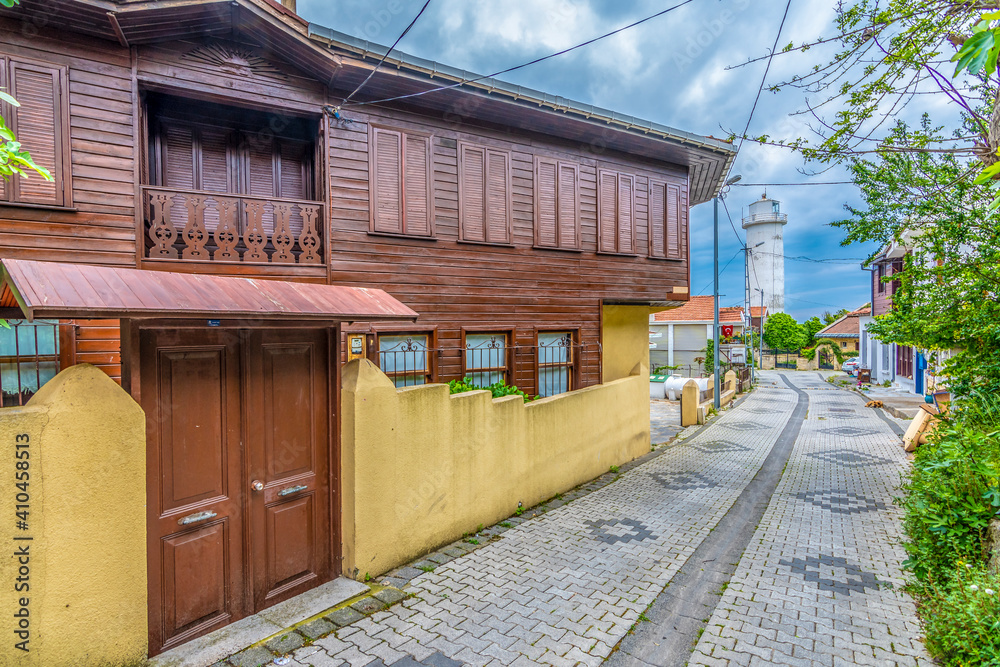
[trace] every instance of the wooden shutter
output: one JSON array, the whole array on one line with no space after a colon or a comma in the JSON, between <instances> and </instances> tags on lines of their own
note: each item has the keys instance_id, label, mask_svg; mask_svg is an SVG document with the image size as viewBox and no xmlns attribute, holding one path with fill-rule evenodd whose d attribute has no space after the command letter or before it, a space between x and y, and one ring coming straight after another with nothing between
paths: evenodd
<instances>
[{"instance_id":1,"label":"wooden shutter","mask_svg":"<svg viewBox=\"0 0 1000 667\"><path fill-rule=\"evenodd\" d=\"M460 240L486 242L486 195L485 188L486 150L480 147L460 144L459 186L460 204Z\"/></svg>"},{"instance_id":2,"label":"wooden shutter","mask_svg":"<svg viewBox=\"0 0 1000 667\"><path fill-rule=\"evenodd\" d=\"M48 170L54 180L49 181L30 171L28 178L16 178L11 181L11 199L18 202L61 206L68 203L66 195L67 187L64 166L65 156L63 105L65 73L61 68L18 61L11 58L9 70L9 93L17 99L21 106L13 109L11 126L23 148L29 152L35 163Z\"/></svg>"},{"instance_id":3,"label":"wooden shutter","mask_svg":"<svg viewBox=\"0 0 1000 667\"><path fill-rule=\"evenodd\" d=\"M247 194L252 196L270 198L276 195L275 163L274 156L275 147L273 141L257 141L252 138L247 143L248 176L247 183Z\"/></svg>"},{"instance_id":4,"label":"wooden shutter","mask_svg":"<svg viewBox=\"0 0 1000 667\"><path fill-rule=\"evenodd\" d=\"M404 155L405 163L405 171L403 177L405 188L405 207L404 232L408 234L428 236L432 234L433 214L430 179L430 137L414 136L406 135Z\"/></svg>"},{"instance_id":5,"label":"wooden shutter","mask_svg":"<svg viewBox=\"0 0 1000 667\"><path fill-rule=\"evenodd\" d=\"M310 145L306 142L284 139L280 139L278 143L278 165L279 176L278 180L279 190L277 194L280 198L305 200L310 198L311 194L309 166Z\"/></svg>"},{"instance_id":6,"label":"wooden shutter","mask_svg":"<svg viewBox=\"0 0 1000 667\"><path fill-rule=\"evenodd\" d=\"M616 252L617 215L617 204L618 182L617 173L599 170L599 237L598 250L604 252Z\"/></svg>"},{"instance_id":7,"label":"wooden shutter","mask_svg":"<svg viewBox=\"0 0 1000 667\"><path fill-rule=\"evenodd\" d=\"M162 128L162 161L163 185L168 188L187 190L195 190L195 169L194 165L195 143L194 133L191 127L173 123L163 123Z\"/></svg>"},{"instance_id":8,"label":"wooden shutter","mask_svg":"<svg viewBox=\"0 0 1000 667\"><path fill-rule=\"evenodd\" d=\"M677 185L668 185L666 192L666 258L681 259L683 255L681 244L681 212L680 189Z\"/></svg>"},{"instance_id":9,"label":"wooden shutter","mask_svg":"<svg viewBox=\"0 0 1000 667\"><path fill-rule=\"evenodd\" d=\"M617 237L617 251L621 253L634 253L635 240L634 201L635 180L633 176L618 174L618 214Z\"/></svg>"},{"instance_id":10,"label":"wooden shutter","mask_svg":"<svg viewBox=\"0 0 1000 667\"><path fill-rule=\"evenodd\" d=\"M669 236L667 229L666 201L668 197L665 192L667 185L651 180L649 196L649 222L650 256L660 258L667 257L667 249L665 236Z\"/></svg>"},{"instance_id":11,"label":"wooden shutter","mask_svg":"<svg viewBox=\"0 0 1000 667\"><path fill-rule=\"evenodd\" d=\"M508 243L510 238L510 156L505 152L487 149L487 160L486 191L488 195L486 205L487 231L487 241L494 243Z\"/></svg>"},{"instance_id":12,"label":"wooden shutter","mask_svg":"<svg viewBox=\"0 0 1000 667\"><path fill-rule=\"evenodd\" d=\"M559 162L558 168L559 177L558 184L558 226L559 246L563 248L575 249L579 247L579 169L578 165Z\"/></svg>"},{"instance_id":13,"label":"wooden shutter","mask_svg":"<svg viewBox=\"0 0 1000 667\"><path fill-rule=\"evenodd\" d=\"M199 133L199 150L201 161L200 170L201 182L197 189L213 192L232 192L227 146L228 142L228 132L220 128L202 128Z\"/></svg>"},{"instance_id":14,"label":"wooden shutter","mask_svg":"<svg viewBox=\"0 0 1000 667\"><path fill-rule=\"evenodd\" d=\"M558 220L557 191L557 179L558 165L555 161L542 158L536 158L535 179L535 241L536 245L547 247L554 247L558 246L557 229Z\"/></svg>"},{"instance_id":15,"label":"wooden shutter","mask_svg":"<svg viewBox=\"0 0 1000 667\"><path fill-rule=\"evenodd\" d=\"M402 153L402 136L399 132L378 128L372 128L372 173L370 177L372 192L371 200L372 214L372 231L387 233L403 233L401 177Z\"/></svg>"}]
</instances>

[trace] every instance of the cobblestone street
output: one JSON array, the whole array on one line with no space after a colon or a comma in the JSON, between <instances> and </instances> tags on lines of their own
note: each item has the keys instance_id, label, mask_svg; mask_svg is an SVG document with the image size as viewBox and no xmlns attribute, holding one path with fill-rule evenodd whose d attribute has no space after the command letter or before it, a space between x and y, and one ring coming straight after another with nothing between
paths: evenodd
<instances>
[{"instance_id":1,"label":"cobblestone street","mask_svg":"<svg viewBox=\"0 0 1000 667\"><path fill-rule=\"evenodd\" d=\"M912 602L900 590L899 515L891 500L906 458L890 425L856 395L829 387L817 373L766 373L756 391L710 424L663 448L647 461L624 472L615 482L508 530L490 543L411 579L405 590L414 596L293 651L291 665L321 667L345 665L601 665L633 627L646 629L646 612L727 513L732 512L783 432L787 433L797 405L808 402L806 420L794 424L797 435L784 472L749 543L693 652L689 641L677 664L908 665L925 662ZM614 661L654 665L618 650Z\"/></svg>"}]
</instances>

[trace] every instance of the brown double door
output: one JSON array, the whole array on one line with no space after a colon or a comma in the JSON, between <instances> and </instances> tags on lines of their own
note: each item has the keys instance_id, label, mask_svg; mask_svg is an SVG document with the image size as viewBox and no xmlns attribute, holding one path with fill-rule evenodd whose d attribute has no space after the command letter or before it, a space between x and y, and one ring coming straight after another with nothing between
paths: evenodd
<instances>
[{"instance_id":1,"label":"brown double door","mask_svg":"<svg viewBox=\"0 0 1000 667\"><path fill-rule=\"evenodd\" d=\"M327 330L253 330L218 329L178 330L146 329L140 333L141 402L147 418L148 557L150 652L151 656L314 587L331 576L330 402L328 353L329 339Z\"/></svg>"}]
</instances>

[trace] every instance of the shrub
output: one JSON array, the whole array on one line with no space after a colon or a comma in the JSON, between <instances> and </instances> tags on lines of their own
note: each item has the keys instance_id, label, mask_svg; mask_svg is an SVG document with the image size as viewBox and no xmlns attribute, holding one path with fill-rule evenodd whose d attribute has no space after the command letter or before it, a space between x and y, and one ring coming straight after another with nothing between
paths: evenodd
<instances>
[{"instance_id":1,"label":"shrub","mask_svg":"<svg viewBox=\"0 0 1000 667\"><path fill-rule=\"evenodd\" d=\"M985 432L976 424L960 416L954 419L940 422L931 437L931 441L917 450L912 472L903 487L907 494L902 502L906 512L904 525L908 538L905 547L909 557L904 565L912 571L918 582L945 582L953 571L956 560L975 563L984 561L985 554L983 541L988 524L1000 508L1000 432Z\"/></svg>"},{"instance_id":2,"label":"shrub","mask_svg":"<svg viewBox=\"0 0 1000 667\"><path fill-rule=\"evenodd\" d=\"M921 602L921 614L925 621L926 645L930 653L945 665L1000 665L1000 573L991 572L984 568L958 561L947 583L939 587L929 586Z\"/></svg>"},{"instance_id":3,"label":"shrub","mask_svg":"<svg viewBox=\"0 0 1000 667\"><path fill-rule=\"evenodd\" d=\"M508 385L503 382L497 382L485 387L480 386L473 384L472 378L464 378L461 380L451 380L448 384L450 394L460 393L472 391L484 390L492 392L493 398L497 398L515 395L520 396L526 401L531 401L539 396L531 397L514 385Z\"/></svg>"}]
</instances>

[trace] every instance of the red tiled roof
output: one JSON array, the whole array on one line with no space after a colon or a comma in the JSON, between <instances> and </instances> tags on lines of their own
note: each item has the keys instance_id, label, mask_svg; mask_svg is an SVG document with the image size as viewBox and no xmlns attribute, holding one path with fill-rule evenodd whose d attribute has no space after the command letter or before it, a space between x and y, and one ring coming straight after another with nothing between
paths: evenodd
<instances>
[{"instance_id":1,"label":"red tiled roof","mask_svg":"<svg viewBox=\"0 0 1000 667\"><path fill-rule=\"evenodd\" d=\"M714 300L712 296L692 296L688 302L680 307L655 313L654 322L712 322L714 318ZM743 323L743 307L720 307L720 322L731 323Z\"/></svg>"},{"instance_id":2,"label":"red tiled roof","mask_svg":"<svg viewBox=\"0 0 1000 667\"><path fill-rule=\"evenodd\" d=\"M856 310L848 314L852 315L856 315L861 316L870 315L872 312L872 308L870 303L868 303Z\"/></svg>"},{"instance_id":3,"label":"red tiled roof","mask_svg":"<svg viewBox=\"0 0 1000 667\"><path fill-rule=\"evenodd\" d=\"M767 307L755 306L751 306L750 310L751 312L751 318L756 319L760 319L762 310L766 317L767 311Z\"/></svg>"},{"instance_id":4,"label":"red tiled roof","mask_svg":"<svg viewBox=\"0 0 1000 667\"><path fill-rule=\"evenodd\" d=\"M851 337L859 337L859 313L848 313L815 334L815 338L832 337L836 338Z\"/></svg>"}]
</instances>

